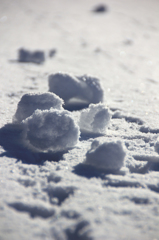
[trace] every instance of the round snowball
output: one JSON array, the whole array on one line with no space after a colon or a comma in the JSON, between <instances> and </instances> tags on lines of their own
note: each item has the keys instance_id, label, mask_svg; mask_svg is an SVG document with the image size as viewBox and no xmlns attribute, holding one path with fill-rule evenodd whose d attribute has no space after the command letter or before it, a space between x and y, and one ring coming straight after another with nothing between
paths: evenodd
<instances>
[{"instance_id":1,"label":"round snowball","mask_svg":"<svg viewBox=\"0 0 159 240\"><path fill-rule=\"evenodd\" d=\"M15 122L19 123L23 120L32 115L34 111L38 109L43 110L44 110L52 108L61 110L62 108L63 100L59 97L56 95L52 93L29 93L24 95L23 95L19 103L15 114L13 118L13 122Z\"/></svg>"},{"instance_id":2,"label":"round snowball","mask_svg":"<svg viewBox=\"0 0 159 240\"><path fill-rule=\"evenodd\" d=\"M123 165L124 160L126 153L123 146L122 142L120 141L105 142L101 144L100 142L96 140L92 142L91 148L86 154L86 159L84 163L85 164L90 165L98 169L102 169L108 171L116 171L120 169Z\"/></svg>"},{"instance_id":3,"label":"round snowball","mask_svg":"<svg viewBox=\"0 0 159 240\"><path fill-rule=\"evenodd\" d=\"M68 111L51 109L49 110L36 110L32 115L22 122L25 126L26 130L26 138L30 146L32 146L37 149L41 151L49 151L47 150L56 151L61 151L66 150L73 147L78 142L79 136L79 127L75 124L74 120L71 115Z\"/></svg>"}]
</instances>

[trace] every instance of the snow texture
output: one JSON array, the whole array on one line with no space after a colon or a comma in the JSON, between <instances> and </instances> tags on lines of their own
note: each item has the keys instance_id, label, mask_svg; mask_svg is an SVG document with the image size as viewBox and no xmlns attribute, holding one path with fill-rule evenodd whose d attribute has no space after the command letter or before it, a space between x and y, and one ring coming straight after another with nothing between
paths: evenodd
<instances>
[{"instance_id":1,"label":"snow texture","mask_svg":"<svg viewBox=\"0 0 159 240\"><path fill-rule=\"evenodd\" d=\"M98 104L91 104L90 103L89 108L82 110L81 113L79 123L80 129L82 133L105 134L111 118L111 116L110 112L108 108L105 104L100 103Z\"/></svg>"},{"instance_id":2,"label":"snow texture","mask_svg":"<svg viewBox=\"0 0 159 240\"><path fill-rule=\"evenodd\" d=\"M62 110L62 108L63 100L61 99L56 95L52 93L47 93L47 92L45 93L30 93L24 94L18 104L16 112L13 118L13 122L18 123L22 122L22 121L33 114L35 110L40 109L40 110L44 110L52 108Z\"/></svg>"},{"instance_id":3,"label":"snow texture","mask_svg":"<svg viewBox=\"0 0 159 240\"><path fill-rule=\"evenodd\" d=\"M27 63L31 62L37 64L42 64L45 60L45 55L43 51L38 51L40 50L32 52L28 50L22 48L20 49L19 50L19 56L18 61L21 62Z\"/></svg>"},{"instance_id":4,"label":"snow texture","mask_svg":"<svg viewBox=\"0 0 159 240\"><path fill-rule=\"evenodd\" d=\"M71 113L65 110L59 110L51 109L49 110L37 110L29 117L22 122L25 128L26 134L26 141L28 141L29 145L34 148L40 151L62 151L71 148L77 144L79 137L79 128L75 123L72 117Z\"/></svg>"},{"instance_id":5,"label":"snow texture","mask_svg":"<svg viewBox=\"0 0 159 240\"><path fill-rule=\"evenodd\" d=\"M99 79L89 76L85 75L76 77L66 73L58 73L54 74L49 75L49 90L50 92L54 92L56 94L64 100L66 105L72 104L69 102L71 101L75 101L79 100L88 104L93 103L98 103L103 101L103 99L104 93L100 83Z\"/></svg>"},{"instance_id":6,"label":"snow texture","mask_svg":"<svg viewBox=\"0 0 159 240\"><path fill-rule=\"evenodd\" d=\"M83 163L94 167L98 169L109 171L114 171L121 170L119 169L123 166L124 160L126 153L124 149L123 145L121 141L116 141L100 143L98 140L94 140L92 143L91 148L86 154L86 159Z\"/></svg>"},{"instance_id":7,"label":"snow texture","mask_svg":"<svg viewBox=\"0 0 159 240\"><path fill-rule=\"evenodd\" d=\"M159 99L158 95L159 89L159 43L159 1L155 0L109 0L101 2L100 0L86 1L87 0L73 1L28 0L14 1L6 0L0 2L0 116L0 240L100 240L159 240ZM112 116L106 134L82 134L77 144L66 150L58 152L50 150L41 149L38 134L42 132L41 128L45 129L47 133L42 139L48 138L48 132L52 133L51 121L45 125L45 112L55 111L64 114L63 109L36 109L25 118L12 123L12 118L16 111L18 102L25 93L48 92L48 76L52 73L58 77L55 81L62 99L66 95L64 109L76 110L69 113L72 122L78 122L82 107L86 108L91 104L99 104L103 96ZM29 50L40 49L45 49L45 64L37 64L41 59L35 60L17 56L17 50L22 46ZM32 120L34 122L33 133L37 139L38 148L32 145L26 137ZM65 135L52 142L54 146L58 142L58 149L64 146L62 139L67 140ZM39 112L43 117L44 122L35 120L35 110ZM88 75L96 76L101 81L91 81L89 86ZM59 120L59 129L55 126L57 134L64 133L61 129L62 125ZM60 73L56 75L59 71L71 73L74 75ZM83 80L75 76L82 76L88 74ZM100 9L101 4L105 6L106 10ZM60 119L66 120L64 116Z\"/></svg>"}]
</instances>

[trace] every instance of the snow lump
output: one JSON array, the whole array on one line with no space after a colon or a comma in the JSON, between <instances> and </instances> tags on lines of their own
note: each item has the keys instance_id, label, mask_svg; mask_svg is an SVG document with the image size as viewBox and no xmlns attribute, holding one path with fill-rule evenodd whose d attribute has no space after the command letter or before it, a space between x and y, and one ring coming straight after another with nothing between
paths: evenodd
<instances>
[{"instance_id":1,"label":"snow lump","mask_svg":"<svg viewBox=\"0 0 159 240\"><path fill-rule=\"evenodd\" d=\"M98 103L103 101L104 92L100 84L100 83L99 79L89 76L85 75L81 76L76 76L76 77L69 74L63 73L58 73L54 74L49 75L49 90L50 92L54 92L56 94L64 100L65 104L69 104L72 100L78 100L88 103L86 104L94 103Z\"/></svg>"},{"instance_id":2,"label":"snow lump","mask_svg":"<svg viewBox=\"0 0 159 240\"><path fill-rule=\"evenodd\" d=\"M90 103L89 108L82 110L81 113L79 123L80 129L82 133L90 133L101 134L105 134L106 132L106 130L111 118L111 115L108 108L107 108L105 104L100 103L98 104L91 104Z\"/></svg>"},{"instance_id":3,"label":"snow lump","mask_svg":"<svg viewBox=\"0 0 159 240\"><path fill-rule=\"evenodd\" d=\"M29 63L42 64L45 60L45 55L43 51L39 51L39 50L31 52L31 51L21 48L20 50L19 48L19 57L18 61L20 62Z\"/></svg>"},{"instance_id":4,"label":"snow lump","mask_svg":"<svg viewBox=\"0 0 159 240\"><path fill-rule=\"evenodd\" d=\"M84 164L92 166L98 169L109 171L118 171L123 165L124 160L126 153L124 149L123 145L121 141L114 141L101 143L97 140L94 140L92 143L91 148L86 154L86 160L85 158Z\"/></svg>"},{"instance_id":5,"label":"snow lump","mask_svg":"<svg viewBox=\"0 0 159 240\"><path fill-rule=\"evenodd\" d=\"M40 151L55 151L53 152L68 150L68 149L73 147L78 142L79 136L79 128L75 123L73 118L72 117L71 113L65 110L49 109L51 110L37 110L29 117L22 122L25 128L26 141L28 142L28 146L33 149Z\"/></svg>"},{"instance_id":6,"label":"snow lump","mask_svg":"<svg viewBox=\"0 0 159 240\"><path fill-rule=\"evenodd\" d=\"M20 122L33 114L35 110L40 109L40 110L44 110L52 108L61 110L62 108L63 100L61 99L56 95L52 93L30 93L23 95L19 103L15 114L13 118L13 122L20 123Z\"/></svg>"}]
</instances>

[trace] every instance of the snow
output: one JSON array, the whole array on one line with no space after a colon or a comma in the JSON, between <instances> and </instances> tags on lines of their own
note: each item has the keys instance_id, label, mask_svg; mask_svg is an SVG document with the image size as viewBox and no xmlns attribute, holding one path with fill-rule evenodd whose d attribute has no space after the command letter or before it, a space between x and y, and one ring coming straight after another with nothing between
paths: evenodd
<instances>
[{"instance_id":1,"label":"snow","mask_svg":"<svg viewBox=\"0 0 159 240\"><path fill-rule=\"evenodd\" d=\"M0 2L0 104L0 240L12 239L59 240L77 239L84 240L127 239L146 240L159 238L159 129L159 78L158 58L159 54L159 0L146 0L142 1L134 0L82 0L78 1L70 0L61 0L57 1L43 0L14 1L6 0ZM73 134L72 140L77 135L77 143L68 149L66 136L59 137L60 143L50 140L49 150L47 141L41 147L38 135L45 129L47 134L41 139L50 138L51 131L56 129L57 135L64 132L59 121L60 129L57 131L58 120L52 130L51 123L43 124L41 120L45 120L46 112L59 117L59 112L65 122L68 118L78 130L81 112L87 112L90 118L87 118L89 134L84 130L80 135ZM39 93L50 94L57 94L49 89L48 80L51 75L59 76L56 80L57 88L61 96L60 109L52 108L46 103L46 109L42 109L42 101L36 98ZM104 134L94 134L90 124L94 118L95 110L90 117L90 104L94 104L94 109L99 110L97 105L106 106L111 118L107 126L104 118L99 118L105 127ZM33 94L37 100L37 106L32 99L33 110L21 119L15 121L11 120L19 108L19 103L26 94ZM31 132L37 137L38 149L26 137L32 121L35 126ZM108 161L106 148L110 150L111 160L115 160L118 152L121 157L117 170L114 169L113 161ZM31 60L21 62L18 55L20 49L24 49ZM31 58L36 51L42 51L46 58ZM95 11L100 5L105 6L106 11ZM72 133L73 128L68 128L68 133ZM37 132L38 122L42 125ZM28 111L22 103L22 110ZM36 111L41 115L40 119L36 115ZM39 120L36 125L35 115ZM66 150L56 151L61 147ZM111 170L107 169L111 162ZM65 115L64 110L70 110ZM100 153L103 148L104 154ZM98 121L96 126L100 127ZM65 143L61 142L64 138Z\"/></svg>"},{"instance_id":2,"label":"snow","mask_svg":"<svg viewBox=\"0 0 159 240\"><path fill-rule=\"evenodd\" d=\"M81 111L79 123L80 129L82 133L90 133L101 134L105 134L111 118L111 116L110 112L108 108L105 104L100 103L98 104L90 104L88 108Z\"/></svg>"},{"instance_id":3,"label":"snow","mask_svg":"<svg viewBox=\"0 0 159 240\"><path fill-rule=\"evenodd\" d=\"M63 100L61 99L56 95L52 93L47 93L47 92L45 93L30 93L24 94L18 104L16 112L13 118L13 122L18 123L22 122L22 121L33 114L35 110L40 109L40 110L44 110L52 108L61 110L62 108Z\"/></svg>"},{"instance_id":4,"label":"snow","mask_svg":"<svg viewBox=\"0 0 159 240\"><path fill-rule=\"evenodd\" d=\"M104 93L100 83L99 79L89 76L85 75L76 77L71 75L72 74L64 73L58 73L54 74L49 75L49 91L54 93L64 100L66 105L68 106L71 104L70 101L81 100L82 102L86 102L87 104L94 103L98 103L102 101L103 101L103 97Z\"/></svg>"},{"instance_id":5,"label":"snow","mask_svg":"<svg viewBox=\"0 0 159 240\"><path fill-rule=\"evenodd\" d=\"M51 150L54 151L63 151L68 149L72 147L77 144L79 137L79 129L77 125L75 123L71 115L68 111L51 109L49 110L37 110L29 117L21 122L24 126L26 134L26 140L30 146L36 149L43 151L47 151Z\"/></svg>"},{"instance_id":6,"label":"snow","mask_svg":"<svg viewBox=\"0 0 159 240\"><path fill-rule=\"evenodd\" d=\"M86 154L86 159L83 163L94 167L98 169L109 171L118 171L123 166L126 153L124 149L123 145L121 141L111 142L107 142L101 143L97 140L94 140L92 143L91 148Z\"/></svg>"},{"instance_id":7,"label":"snow","mask_svg":"<svg viewBox=\"0 0 159 240\"><path fill-rule=\"evenodd\" d=\"M28 50L21 48L23 49L19 49L19 56L18 61L21 62L31 62L37 64L42 64L45 60L45 55L43 51L36 51L32 52Z\"/></svg>"}]
</instances>

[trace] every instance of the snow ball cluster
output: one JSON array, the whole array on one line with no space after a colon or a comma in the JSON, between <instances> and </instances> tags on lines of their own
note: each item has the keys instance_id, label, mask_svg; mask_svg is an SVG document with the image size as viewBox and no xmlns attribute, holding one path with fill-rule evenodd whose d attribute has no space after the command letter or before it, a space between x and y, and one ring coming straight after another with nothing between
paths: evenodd
<instances>
[{"instance_id":1,"label":"snow ball cluster","mask_svg":"<svg viewBox=\"0 0 159 240\"><path fill-rule=\"evenodd\" d=\"M89 104L92 103L98 103L103 101L104 92L100 84L100 83L99 79L89 76L86 75L82 76L73 76L69 74L63 73L58 73L54 74L49 75L49 90L50 92L54 92L56 94L64 100L65 104L69 104L69 103L72 99L75 100L80 100Z\"/></svg>"},{"instance_id":2,"label":"snow ball cluster","mask_svg":"<svg viewBox=\"0 0 159 240\"><path fill-rule=\"evenodd\" d=\"M19 103L15 114L13 118L13 123L17 123L22 125L25 130L24 138L26 143L29 148L38 151L62 151L72 147L78 142L79 136L79 127L75 122L73 118L71 113L63 109L62 105L64 101L56 95L52 93L29 93L24 95L23 95Z\"/></svg>"},{"instance_id":3,"label":"snow ball cluster","mask_svg":"<svg viewBox=\"0 0 159 240\"><path fill-rule=\"evenodd\" d=\"M52 108L62 110L62 108L63 100L56 95L52 93L29 93L24 95L23 95L19 103L15 114L13 118L13 122L19 123L23 120L32 115L36 109L44 110Z\"/></svg>"},{"instance_id":4,"label":"snow ball cluster","mask_svg":"<svg viewBox=\"0 0 159 240\"><path fill-rule=\"evenodd\" d=\"M98 140L94 140L92 143L91 148L86 154L86 158L84 162L84 164L92 166L98 169L102 169L108 171L118 171L123 165L124 160L126 153L124 149L123 145L121 141L116 141L100 143Z\"/></svg>"},{"instance_id":5,"label":"snow ball cluster","mask_svg":"<svg viewBox=\"0 0 159 240\"><path fill-rule=\"evenodd\" d=\"M90 104L88 108L81 111L80 119L79 124L81 132L83 133L87 132L90 133L105 134L106 132L106 130L111 118L111 115L108 108L107 108L105 104L100 103L98 104Z\"/></svg>"},{"instance_id":6,"label":"snow ball cluster","mask_svg":"<svg viewBox=\"0 0 159 240\"><path fill-rule=\"evenodd\" d=\"M26 129L26 138L29 144L30 145L41 151L46 151L50 150L55 151L60 151L65 150L74 146L78 142L79 136L79 129L77 125L75 123L71 115L72 114L65 110L61 110L51 109L49 110L37 110L29 117L23 121L23 123Z\"/></svg>"},{"instance_id":7,"label":"snow ball cluster","mask_svg":"<svg viewBox=\"0 0 159 240\"><path fill-rule=\"evenodd\" d=\"M24 138L27 146L31 149L38 151L61 151L69 149L76 145L79 139L80 132L85 133L105 134L111 117L109 110L102 102L104 93L102 88L98 79L86 75L78 77L71 76L70 74L58 73L49 76L49 88L50 92L44 93L30 93L23 95L19 103L18 104L16 112L13 118L13 123L20 124L24 127ZM69 103L73 99L77 99L86 103L90 106L88 108L80 112L78 121L73 113L65 110L62 106Z\"/></svg>"}]
</instances>

